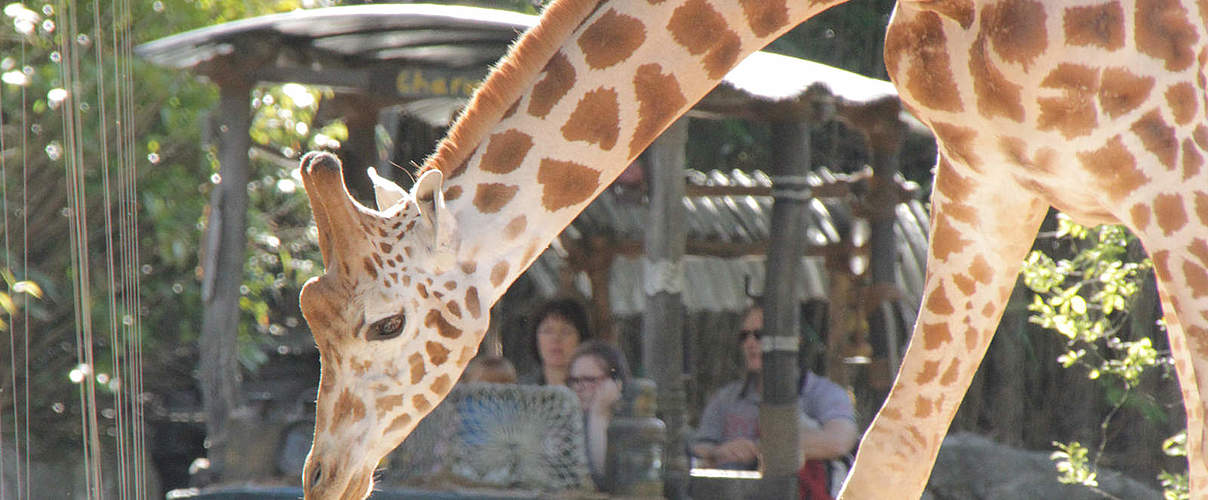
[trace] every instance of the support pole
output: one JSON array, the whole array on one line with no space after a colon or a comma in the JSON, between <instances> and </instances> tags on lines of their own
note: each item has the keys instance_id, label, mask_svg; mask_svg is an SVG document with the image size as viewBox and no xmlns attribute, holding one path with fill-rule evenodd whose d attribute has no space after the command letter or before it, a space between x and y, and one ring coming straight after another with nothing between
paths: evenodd
<instances>
[{"instance_id":1,"label":"support pole","mask_svg":"<svg viewBox=\"0 0 1208 500\"><path fill-rule=\"evenodd\" d=\"M643 319L643 364L648 375L657 385L657 407L668 432L664 453L664 495L672 500L686 498L689 470L686 452L684 368L683 355L684 306L682 300L683 276L683 257L686 246L686 230L683 200L685 189L684 167L687 136L687 118L682 118L670 126L651 146L646 154L651 179L650 198L650 218L645 237L645 281L646 303Z\"/></svg>"},{"instance_id":2,"label":"support pole","mask_svg":"<svg viewBox=\"0 0 1208 500\"><path fill-rule=\"evenodd\" d=\"M240 290L246 253L246 220L248 204L250 105L251 82L239 80L223 80L220 85L221 98L215 118L221 179L212 192L209 217L206 228L204 274L202 290L204 308L200 344L199 378L206 416L207 454L211 462L211 471L218 477L223 477L230 418L233 411L242 406L240 368L237 362L237 344Z\"/></svg>"},{"instance_id":3,"label":"support pole","mask_svg":"<svg viewBox=\"0 0 1208 500\"><path fill-rule=\"evenodd\" d=\"M801 466L797 388L799 377L798 359L800 323L799 304L795 293L801 257L805 253L804 222L805 208L809 193L804 177L808 171L810 154L809 127L805 121L772 122L773 205L771 223L771 237L766 264L764 299L763 379L759 421L762 476L759 498L789 500L798 498L797 473Z\"/></svg>"}]
</instances>

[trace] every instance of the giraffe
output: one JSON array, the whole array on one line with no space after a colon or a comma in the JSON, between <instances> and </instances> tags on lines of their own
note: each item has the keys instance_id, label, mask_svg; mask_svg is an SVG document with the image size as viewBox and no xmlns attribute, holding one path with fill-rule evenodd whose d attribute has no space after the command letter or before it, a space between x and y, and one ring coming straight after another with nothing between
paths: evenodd
<instances>
[{"instance_id":1,"label":"giraffe","mask_svg":"<svg viewBox=\"0 0 1208 500\"><path fill-rule=\"evenodd\" d=\"M1205 116L1206 4L1176 0L901 0L886 34L885 61L905 107L933 130L939 144L923 305L893 389L865 435L842 496L851 499L920 497L944 435L993 333L1024 258L1050 205L1085 223L1122 222L1141 238L1153 258L1167 315L1169 338L1187 409L1192 497L1208 494L1208 471L1204 459L1204 392L1208 379L1208 195ZM301 172L318 228L326 273L306 284L299 300L320 351L322 366L313 446L304 469L305 498L363 499L372 487L372 470L448 392L483 338L491 305L562 229L666 127L711 89L733 65L797 24L843 0L558 0L495 68L428 162L410 193L374 175L378 208L363 207L348 195L335 157L313 152L302 159Z\"/></svg>"}]
</instances>

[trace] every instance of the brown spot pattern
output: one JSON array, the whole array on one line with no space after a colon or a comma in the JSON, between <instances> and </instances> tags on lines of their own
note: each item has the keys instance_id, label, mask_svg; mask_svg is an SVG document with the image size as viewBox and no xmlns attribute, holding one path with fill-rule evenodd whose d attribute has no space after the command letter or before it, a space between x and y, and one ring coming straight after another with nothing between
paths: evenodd
<instances>
[{"instance_id":1,"label":"brown spot pattern","mask_svg":"<svg viewBox=\"0 0 1208 500\"><path fill-rule=\"evenodd\" d=\"M936 323L934 324L924 324L922 330L922 339L925 350L934 350L942 345L952 341L952 336L947 323Z\"/></svg>"},{"instance_id":2,"label":"brown spot pattern","mask_svg":"<svg viewBox=\"0 0 1208 500\"><path fill-rule=\"evenodd\" d=\"M974 129L942 122L933 122L932 128L944 151L952 160L967 166L980 165L980 160L973 146L973 142L977 135Z\"/></svg>"},{"instance_id":3,"label":"brown spot pattern","mask_svg":"<svg viewBox=\"0 0 1208 500\"><path fill-rule=\"evenodd\" d=\"M1137 0L1135 14L1135 42L1138 50L1165 62L1165 69L1172 71L1180 71L1189 67L1195 60L1195 54L1191 51L1198 39L1195 28L1188 20L1188 12L1178 0Z\"/></svg>"},{"instance_id":4,"label":"brown spot pattern","mask_svg":"<svg viewBox=\"0 0 1208 500\"><path fill-rule=\"evenodd\" d=\"M515 129L511 129L506 131L494 134L489 139L486 149L480 162L480 167L487 172L499 174L506 174L515 170L519 167L534 144L532 137L525 133Z\"/></svg>"},{"instance_id":5,"label":"brown spot pattern","mask_svg":"<svg viewBox=\"0 0 1208 500\"><path fill-rule=\"evenodd\" d=\"M442 374L433 381L431 387L432 392L439 396L443 396L448 393L452 385L450 377L446 374Z\"/></svg>"},{"instance_id":6,"label":"brown spot pattern","mask_svg":"<svg viewBox=\"0 0 1208 500\"><path fill-rule=\"evenodd\" d=\"M534 86L527 110L528 114L543 119L561 99L566 95L576 82L576 73L568 58L563 52L559 51L550 59L544 70L544 77Z\"/></svg>"},{"instance_id":7,"label":"brown spot pattern","mask_svg":"<svg viewBox=\"0 0 1208 500\"><path fill-rule=\"evenodd\" d=\"M928 297L926 304L926 309L931 312L942 315L947 315L956 311L947 297L943 287L937 287Z\"/></svg>"},{"instance_id":8,"label":"brown spot pattern","mask_svg":"<svg viewBox=\"0 0 1208 500\"><path fill-rule=\"evenodd\" d=\"M462 273L469 275L475 273L477 268L477 262L461 262L460 266Z\"/></svg>"},{"instance_id":9,"label":"brown spot pattern","mask_svg":"<svg viewBox=\"0 0 1208 500\"><path fill-rule=\"evenodd\" d=\"M1177 194L1163 194L1155 197L1153 207L1155 219L1159 227L1167 237L1188 224L1188 215L1185 210L1182 197Z\"/></svg>"},{"instance_id":10,"label":"brown spot pattern","mask_svg":"<svg viewBox=\"0 0 1208 500\"><path fill-rule=\"evenodd\" d=\"M410 367L410 378L411 384L418 384L422 379L426 373L426 369L422 355L415 353L408 357L408 363Z\"/></svg>"},{"instance_id":11,"label":"brown spot pattern","mask_svg":"<svg viewBox=\"0 0 1208 500\"><path fill-rule=\"evenodd\" d=\"M377 268L372 258L367 256L363 260L363 267L368 274L370 275L372 279L376 279L378 276Z\"/></svg>"},{"instance_id":12,"label":"brown spot pattern","mask_svg":"<svg viewBox=\"0 0 1208 500\"><path fill-rule=\"evenodd\" d=\"M393 409L394 408L403 404L403 395L392 395L378 398L375 402L375 406L378 413L380 415Z\"/></svg>"},{"instance_id":13,"label":"brown spot pattern","mask_svg":"<svg viewBox=\"0 0 1208 500\"><path fill-rule=\"evenodd\" d=\"M449 350L439 343L431 341L427 341L425 344L425 349L428 355L429 360L432 362L433 366L439 366L445 363L448 359Z\"/></svg>"},{"instance_id":14,"label":"brown spot pattern","mask_svg":"<svg viewBox=\"0 0 1208 500\"><path fill-rule=\"evenodd\" d=\"M685 4L675 9L672 14L667 27L676 42L685 48L693 55L701 55L712 48L721 34L729 30L728 24L722 15L704 0L688 0Z\"/></svg>"},{"instance_id":15,"label":"brown spot pattern","mask_svg":"<svg viewBox=\"0 0 1208 500\"><path fill-rule=\"evenodd\" d=\"M990 283L993 277L993 268L982 254L975 256L969 268L969 275L977 282L985 284Z\"/></svg>"},{"instance_id":16,"label":"brown spot pattern","mask_svg":"<svg viewBox=\"0 0 1208 500\"><path fill-rule=\"evenodd\" d=\"M330 425L333 431L347 422L355 422L360 420L366 416L366 408L364 402L352 394L349 389L344 389L334 405L333 411L334 415Z\"/></svg>"},{"instance_id":17,"label":"brown spot pattern","mask_svg":"<svg viewBox=\"0 0 1208 500\"><path fill-rule=\"evenodd\" d=\"M755 35L761 38L770 36L789 22L788 15L788 9L785 0L740 0L748 24Z\"/></svg>"},{"instance_id":18,"label":"brown spot pattern","mask_svg":"<svg viewBox=\"0 0 1208 500\"><path fill-rule=\"evenodd\" d=\"M1064 32L1067 44L1074 45L1099 47L1108 50L1116 50L1123 47L1125 35L1124 16L1124 9L1118 1L1113 1L1097 5L1067 8L1064 12L1063 21Z\"/></svg>"},{"instance_id":19,"label":"brown spot pattern","mask_svg":"<svg viewBox=\"0 0 1208 500\"><path fill-rule=\"evenodd\" d=\"M720 79L737 61L741 46L741 42L736 32L730 29L724 17L705 0L688 0L685 4L675 9L667 26L674 40L694 55L704 55L704 68L711 79Z\"/></svg>"},{"instance_id":20,"label":"brown spot pattern","mask_svg":"<svg viewBox=\"0 0 1208 500\"><path fill-rule=\"evenodd\" d=\"M471 286L466 290L465 297L465 304L467 313L474 319L479 319L481 312L481 308L476 287Z\"/></svg>"},{"instance_id":21,"label":"brown spot pattern","mask_svg":"<svg viewBox=\"0 0 1208 500\"><path fill-rule=\"evenodd\" d=\"M930 399L921 396L916 398L915 403L915 411L914 416L917 418L926 418L931 415L933 407Z\"/></svg>"},{"instance_id":22,"label":"brown spot pattern","mask_svg":"<svg viewBox=\"0 0 1208 500\"><path fill-rule=\"evenodd\" d=\"M492 269L490 276L490 280L493 286L497 287L501 286L503 282L506 278L509 270L509 266L507 262L500 261Z\"/></svg>"},{"instance_id":23,"label":"brown spot pattern","mask_svg":"<svg viewBox=\"0 0 1208 500\"><path fill-rule=\"evenodd\" d=\"M1208 265L1208 241L1197 238L1188 246L1189 253L1194 256L1203 264Z\"/></svg>"},{"instance_id":24,"label":"brown spot pattern","mask_svg":"<svg viewBox=\"0 0 1208 500\"><path fill-rule=\"evenodd\" d=\"M939 260L944 261L948 259L951 255L961 253L970 242L961 237L962 232L958 230L947 220L949 219L941 212L934 216L934 225L932 229L931 246L934 256Z\"/></svg>"},{"instance_id":25,"label":"brown spot pattern","mask_svg":"<svg viewBox=\"0 0 1208 500\"><path fill-rule=\"evenodd\" d=\"M504 206L511 201L518 191L520 186L497 183L480 183L477 187L473 203L478 210L483 213L496 213Z\"/></svg>"},{"instance_id":26,"label":"brown spot pattern","mask_svg":"<svg viewBox=\"0 0 1208 500\"><path fill-rule=\"evenodd\" d=\"M1020 64L1026 69L1036 57L1043 53L1047 46L1047 33L1045 29L1046 14L1044 4L1030 0L1005 0L982 8L980 25L982 33L988 35L995 53L1004 61Z\"/></svg>"},{"instance_id":27,"label":"brown spot pattern","mask_svg":"<svg viewBox=\"0 0 1208 500\"><path fill-rule=\"evenodd\" d=\"M932 11L940 14L959 23L962 28L968 29L972 24L975 14L975 10L973 4L970 0L937 0L924 3L919 6L922 9Z\"/></svg>"},{"instance_id":28,"label":"brown spot pattern","mask_svg":"<svg viewBox=\"0 0 1208 500\"><path fill-rule=\"evenodd\" d=\"M462 331L444 319L443 315L436 309L431 309L426 316L424 323L426 327L436 329L438 334L442 337L449 338L456 338L461 337Z\"/></svg>"},{"instance_id":29,"label":"brown spot pattern","mask_svg":"<svg viewBox=\"0 0 1208 500\"><path fill-rule=\"evenodd\" d=\"M664 74L660 65L655 63L639 66L634 77L634 86L635 96L638 101L638 123L629 144L629 157L634 157L648 146L679 113L681 109L688 104L675 77L671 73Z\"/></svg>"},{"instance_id":30,"label":"brown spot pattern","mask_svg":"<svg viewBox=\"0 0 1208 500\"><path fill-rule=\"evenodd\" d=\"M1191 290L1194 297L1199 298L1208 295L1208 271L1202 266L1190 261L1184 261L1182 268L1184 273L1185 278Z\"/></svg>"},{"instance_id":31,"label":"brown spot pattern","mask_svg":"<svg viewBox=\"0 0 1208 500\"><path fill-rule=\"evenodd\" d=\"M1180 125L1188 124L1195 117L1197 108L1197 94L1195 86L1189 82L1184 82L1168 87L1165 96L1175 122Z\"/></svg>"},{"instance_id":32,"label":"brown spot pattern","mask_svg":"<svg viewBox=\"0 0 1208 500\"><path fill-rule=\"evenodd\" d=\"M527 223L527 219L525 215L519 215L511 220L504 228L503 233L505 239L512 240L518 237L526 229Z\"/></svg>"},{"instance_id":33,"label":"brown spot pattern","mask_svg":"<svg viewBox=\"0 0 1208 500\"><path fill-rule=\"evenodd\" d=\"M1182 157L1183 179L1188 180L1199 174L1202 165L1204 160L1202 155L1197 147L1191 139L1184 139L1182 143Z\"/></svg>"},{"instance_id":34,"label":"brown spot pattern","mask_svg":"<svg viewBox=\"0 0 1208 500\"><path fill-rule=\"evenodd\" d=\"M1045 87L1063 90L1065 94L1061 97L1048 97L1038 99L1041 114L1038 118L1038 128L1042 130L1058 130L1067 139L1089 134L1098 124L1095 103L1095 94L1098 89L1098 73L1097 69L1082 65L1065 63L1061 64L1046 76L1041 85Z\"/></svg>"},{"instance_id":35,"label":"brown spot pattern","mask_svg":"<svg viewBox=\"0 0 1208 500\"><path fill-rule=\"evenodd\" d=\"M1113 202L1117 202L1141 185L1149 182L1150 178L1141 170L1137 167L1135 158L1124 145L1120 136L1116 136L1100 149L1077 153L1077 157L1084 167L1094 175L1102 191L1106 193Z\"/></svg>"},{"instance_id":36,"label":"brown spot pattern","mask_svg":"<svg viewBox=\"0 0 1208 500\"><path fill-rule=\"evenodd\" d=\"M462 315L460 307L457 302L451 301L446 303L446 310L453 316L461 319Z\"/></svg>"},{"instance_id":37,"label":"brown spot pattern","mask_svg":"<svg viewBox=\"0 0 1208 500\"><path fill-rule=\"evenodd\" d=\"M735 32L728 31L720 34L713 49L706 54L702 61L707 75L711 79L721 79L737 63L742 47L741 40Z\"/></svg>"},{"instance_id":38,"label":"brown spot pattern","mask_svg":"<svg viewBox=\"0 0 1208 500\"><path fill-rule=\"evenodd\" d=\"M968 275L955 275L953 278L953 282L964 295L972 295L976 290L975 282Z\"/></svg>"},{"instance_id":39,"label":"brown spot pattern","mask_svg":"<svg viewBox=\"0 0 1208 500\"><path fill-rule=\"evenodd\" d=\"M986 49L986 40L982 37L970 47L969 70L972 75L979 113L983 116L989 118L1000 116L1021 123L1025 117L1025 112L1021 98L1021 87L1007 79L1005 75L995 66L988 56Z\"/></svg>"},{"instance_id":40,"label":"brown spot pattern","mask_svg":"<svg viewBox=\"0 0 1208 500\"><path fill-rule=\"evenodd\" d=\"M610 88L597 88L586 93L580 100L564 125L560 129L563 136L567 141L581 141L596 145L605 151L610 150L615 146L620 132L620 123L618 97L617 92Z\"/></svg>"},{"instance_id":41,"label":"brown spot pattern","mask_svg":"<svg viewBox=\"0 0 1208 500\"><path fill-rule=\"evenodd\" d=\"M1147 229L1150 223L1151 213L1148 206L1141 204L1136 204L1130 210L1130 218L1133 224L1134 229L1138 231L1143 231Z\"/></svg>"},{"instance_id":42,"label":"brown spot pattern","mask_svg":"<svg viewBox=\"0 0 1208 500\"><path fill-rule=\"evenodd\" d=\"M634 17L621 14L614 9L609 9L584 30L577 42L588 65L595 70L610 67L627 59L645 42L646 30L642 22Z\"/></svg>"},{"instance_id":43,"label":"brown spot pattern","mask_svg":"<svg viewBox=\"0 0 1208 500\"><path fill-rule=\"evenodd\" d=\"M901 87L905 87L910 97L924 107L951 112L961 112L964 108L952 71L946 45L947 41L939 14L925 12L908 21L895 23L885 36L885 61L889 73ZM908 66L903 74L900 68L903 64Z\"/></svg>"},{"instance_id":44,"label":"brown spot pattern","mask_svg":"<svg viewBox=\"0 0 1208 500\"><path fill-rule=\"evenodd\" d=\"M940 384L943 386L950 386L955 382L957 377L960 373L959 368L961 362L957 359L953 359L947 370L945 372L941 377Z\"/></svg>"},{"instance_id":45,"label":"brown spot pattern","mask_svg":"<svg viewBox=\"0 0 1208 500\"><path fill-rule=\"evenodd\" d=\"M404 413L394 419L384 432L386 434L390 434L405 429L410 425L412 418L409 414Z\"/></svg>"},{"instance_id":46,"label":"brown spot pattern","mask_svg":"<svg viewBox=\"0 0 1208 500\"><path fill-rule=\"evenodd\" d=\"M428 412L431 408L431 404L423 394L413 396L412 403L416 410L422 413Z\"/></svg>"},{"instance_id":47,"label":"brown spot pattern","mask_svg":"<svg viewBox=\"0 0 1208 500\"><path fill-rule=\"evenodd\" d=\"M1104 70L1101 77L1101 84L1098 96L1100 104L1100 109L1110 117L1117 117L1134 110L1146 100L1154 86L1154 78L1136 75L1124 68L1112 67Z\"/></svg>"},{"instance_id":48,"label":"brown spot pattern","mask_svg":"<svg viewBox=\"0 0 1208 500\"><path fill-rule=\"evenodd\" d=\"M1178 143L1175 133L1175 129L1167 124L1158 110L1154 109L1143 116L1132 125L1131 130L1140 139L1146 150L1154 154L1163 165L1172 170L1176 167Z\"/></svg>"},{"instance_id":49,"label":"brown spot pattern","mask_svg":"<svg viewBox=\"0 0 1208 500\"><path fill-rule=\"evenodd\" d=\"M572 162L548 159L542 159L537 174L537 182L543 186L542 201L543 206L551 212L587 201L599 186L599 172L584 165Z\"/></svg>"},{"instance_id":50,"label":"brown spot pattern","mask_svg":"<svg viewBox=\"0 0 1208 500\"><path fill-rule=\"evenodd\" d=\"M916 378L915 382L919 385L924 385L935 379L939 374L939 361L929 360L924 362L923 369Z\"/></svg>"}]
</instances>

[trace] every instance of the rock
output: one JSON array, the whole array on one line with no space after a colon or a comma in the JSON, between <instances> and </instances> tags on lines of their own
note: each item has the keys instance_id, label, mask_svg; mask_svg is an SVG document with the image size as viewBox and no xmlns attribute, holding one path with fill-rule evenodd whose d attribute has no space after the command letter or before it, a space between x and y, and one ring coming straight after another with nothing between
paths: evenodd
<instances>
[{"instance_id":1,"label":"rock","mask_svg":"<svg viewBox=\"0 0 1208 500\"><path fill-rule=\"evenodd\" d=\"M1060 484L1057 479L1057 473L1048 452L1023 450L996 443L984 437L968 433L957 433L947 437L942 446L923 498L930 500L982 499L1007 500L1028 500L1040 498L1059 498L1069 500L1101 500L1104 496L1084 486ZM1162 493L1116 471L1099 469L1099 489L1116 497L1139 500L1162 500Z\"/></svg>"}]
</instances>

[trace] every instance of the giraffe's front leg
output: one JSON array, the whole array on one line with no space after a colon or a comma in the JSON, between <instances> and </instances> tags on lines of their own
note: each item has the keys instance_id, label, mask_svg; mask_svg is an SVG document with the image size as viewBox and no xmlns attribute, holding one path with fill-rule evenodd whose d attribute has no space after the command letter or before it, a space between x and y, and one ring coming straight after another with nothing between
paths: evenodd
<instances>
[{"instance_id":1,"label":"giraffe's front leg","mask_svg":"<svg viewBox=\"0 0 1208 500\"><path fill-rule=\"evenodd\" d=\"M924 296L917 323L891 393L862 440L853 469L840 496L844 499L918 498L926 485L940 444L991 339L1014 284L1022 263L1048 207L1009 179L976 177L969 168L955 168L941 156L936 176Z\"/></svg>"}]
</instances>

